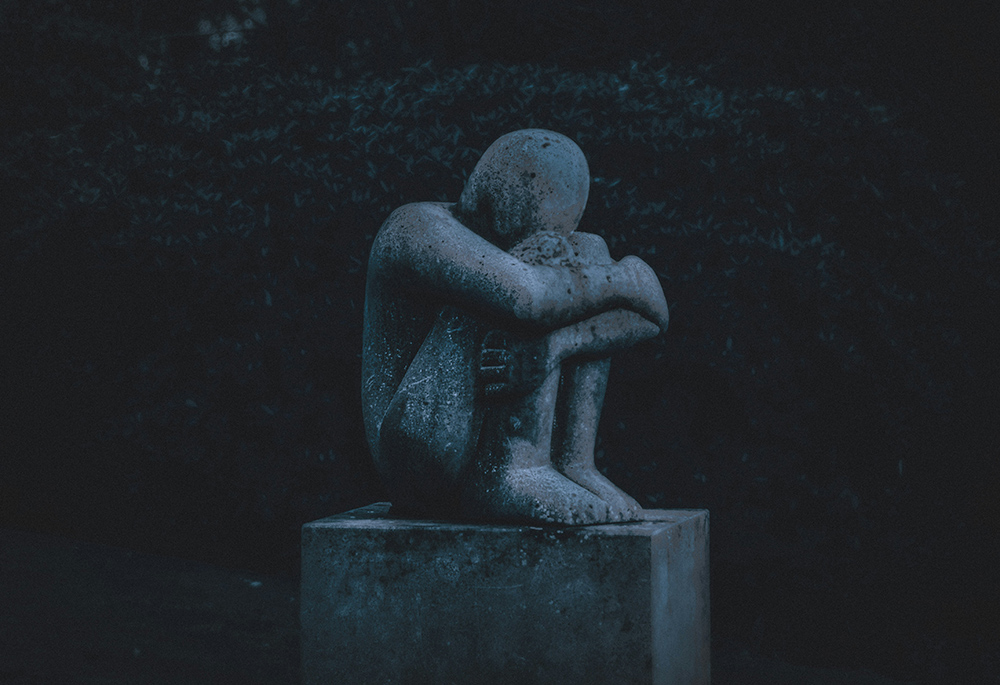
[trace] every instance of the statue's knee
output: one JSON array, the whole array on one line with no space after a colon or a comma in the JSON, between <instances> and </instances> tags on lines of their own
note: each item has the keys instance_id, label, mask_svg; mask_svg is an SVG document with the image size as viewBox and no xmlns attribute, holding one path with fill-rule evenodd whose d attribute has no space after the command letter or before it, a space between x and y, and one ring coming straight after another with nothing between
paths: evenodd
<instances>
[{"instance_id":1,"label":"statue's knee","mask_svg":"<svg viewBox=\"0 0 1000 685\"><path fill-rule=\"evenodd\" d=\"M547 266L578 266L573 245L564 235L550 231L539 231L516 245L510 250L510 254L528 264Z\"/></svg>"},{"instance_id":2,"label":"statue's knee","mask_svg":"<svg viewBox=\"0 0 1000 685\"><path fill-rule=\"evenodd\" d=\"M578 261L585 265L605 265L611 263L611 257L606 243L603 238L595 234L576 232L570 235L570 240L576 253Z\"/></svg>"},{"instance_id":3,"label":"statue's knee","mask_svg":"<svg viewBox=\"0 0 1000 685\"><path fill-rule=\"evenodd\" d=\"M510 250L510 254L527 263L535 265L562 266L606 265L612 262L606 243L599 235L577 232L565 235L549 231L540 231L524 240Z\"/></svg>"}]
</instances>

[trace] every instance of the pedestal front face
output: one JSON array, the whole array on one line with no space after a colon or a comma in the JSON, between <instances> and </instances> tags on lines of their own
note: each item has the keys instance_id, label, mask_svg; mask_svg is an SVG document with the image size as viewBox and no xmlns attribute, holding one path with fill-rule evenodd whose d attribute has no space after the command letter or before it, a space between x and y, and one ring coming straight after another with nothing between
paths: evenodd
<instances>
[{"instance_id":1,"label":"pedestal front face","mask_svg":"<svg viewBox=\"0 0 1000 685\"><path fill-rule=\"evenodd\" d=\"M310 685L345 683L483 684L488 683L649 683L679 685L709 685L708 512L693 510L652 510L643 522L562 528L466 524L388 518L388 504L379 504L306 524L302 531L302 641L304 682Z\"/></svg>"}]
</instances>

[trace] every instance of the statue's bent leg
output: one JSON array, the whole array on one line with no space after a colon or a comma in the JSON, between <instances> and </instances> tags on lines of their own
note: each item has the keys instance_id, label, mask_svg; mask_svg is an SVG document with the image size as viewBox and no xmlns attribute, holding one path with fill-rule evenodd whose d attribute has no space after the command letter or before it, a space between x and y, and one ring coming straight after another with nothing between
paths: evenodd
<instances>
[{"instance_id":1,"label":"statue's bent leg","mask_svg":"<svg viewBox=\"0 0 1000 685\"><path fill-rule=\"evenodd\" d=\"M470 470L463 492L463 507L469 512L492 520L535 521L569 524L586 524L608 522L608 509L603 500L558 472L551 463L552 427L560 374L557 368L545 380L540 387L525 397L511 400L485 410L475 467Z\"/></svg>"},{"instance_id":2,"label":"statue's bent leg","mask_svg":"<svg viewBox=\"0 0 1000 685\"><path fill-rule=\"evenodd\" d=\"M551 459L558 470L602 499L608 505L610 521L637 520L641 508L637 502L622 491L597 470L594 460L597 431L604 400L610 366L610 358L572 357L562 364L562 383L557 404L555 446ZM575 242L578 260L586 264L606 264L611 260L604 242L580 234ZM605 329L601 324L591 330L599 337L608 341L625 335L634 326L622 321L622 328ZM650 326L643 321L643 327Z\"/></svg>"},{"instance_id":3,"label":"statue's bent leg","mask_svg":"<svg viewBox=\"0 0 1000 685\"><path fill-rule=\"evenodd\" d=\"M455 308L445 307L419 349L397 390L380 426L379 435L379 467L396 511L405 514L449 517L457 513L461 477L474 457L481 413L477 408L475 388L475 369L480 324Z\"/></svg>"},{"instance_id":4,"label":"statue's bent leg","mask_svg":"<svg viewBox=\"0 0 1000 685\"><path fill-rule=\"evenodd\" d=\"M562 385L557 406L556 448L552 460L557 469L568 478L596 495L607 504L609 521L625 521L639 519L640 505L597 470L594 460L597 430L606 389L611 359L604 358L599 360L571 361L564 363L562 371Z\"/></svg>"}]
</instances>

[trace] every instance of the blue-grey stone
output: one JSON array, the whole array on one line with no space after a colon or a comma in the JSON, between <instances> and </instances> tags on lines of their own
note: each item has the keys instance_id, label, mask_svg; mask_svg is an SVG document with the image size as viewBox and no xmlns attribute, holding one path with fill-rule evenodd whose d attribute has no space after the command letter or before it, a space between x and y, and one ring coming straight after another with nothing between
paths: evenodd
<instances>
[{"instance_id":1,"label":"blue-grey stone","mask_svg":"<svg viewBox=\"0 0 1000 685\"><path fill-rule=\"evenodd\" d=\"M306 524L302 531L302 641L304 682L310 685L341 683L476 683L574 683L648 683L680 685L709 685L709 610L708 511L696 510L647 510L639 522L583 526L545 527L398 519L388 516L389 505L382 503Z\"/></svg>"}]
</instances>

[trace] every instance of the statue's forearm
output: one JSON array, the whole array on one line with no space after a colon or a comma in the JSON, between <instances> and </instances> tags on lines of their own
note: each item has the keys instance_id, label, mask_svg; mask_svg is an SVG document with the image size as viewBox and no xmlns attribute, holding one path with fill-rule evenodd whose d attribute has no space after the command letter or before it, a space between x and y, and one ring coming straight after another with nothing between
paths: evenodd
<instances>
[{"instance_id":1,"label":"statue's forearm","mask_svg":"<svg viewBox=\"0 0 1000 685\"><path fill-rule=\"evenodd\" d=\"M650 267L637 258L632 257L615 264L578 267L534 267L538 276L530 293L531 310L526 318L545 327L555 329L576 321L619 309L629 310L654 323L659 330L665 330L668 320L668 311L658 279Z\"/></svg>"},{"instance_id":2,"label":"statue's forearm","mask_svg":"<svg viewBox=\"0 0 1000 685\"><path fill-rule=\"evenodd\" d=\"M635 312L623 309L615 309L597 315L554 331L549 337L549 350L553 363L559 363L574 356L606 356L620 350L625 349L659 334L661 328Z\"/></svg>"}]
</instances>

